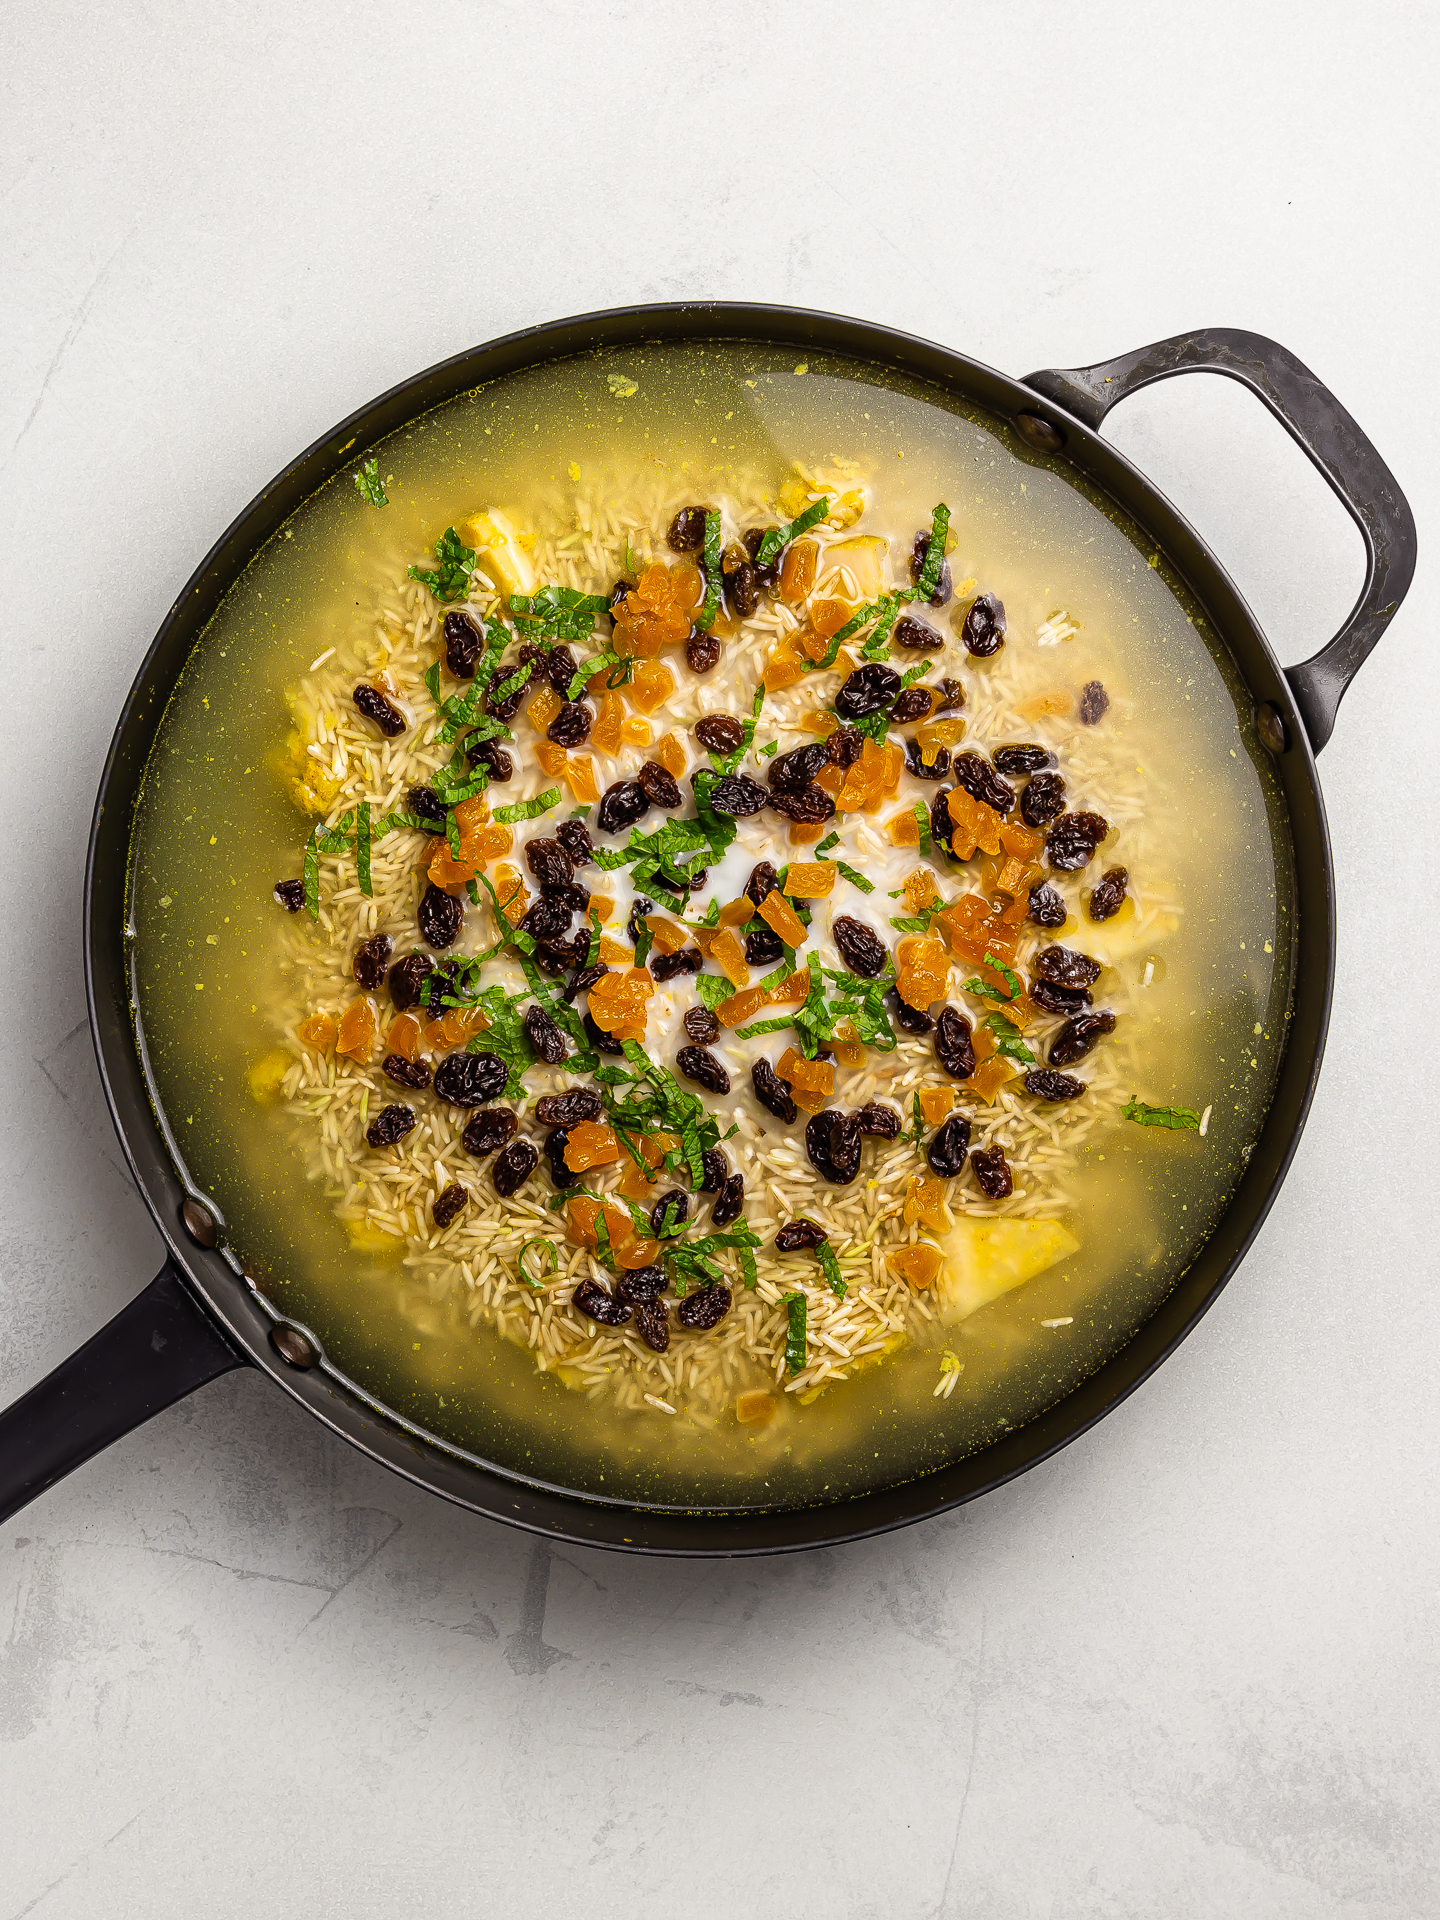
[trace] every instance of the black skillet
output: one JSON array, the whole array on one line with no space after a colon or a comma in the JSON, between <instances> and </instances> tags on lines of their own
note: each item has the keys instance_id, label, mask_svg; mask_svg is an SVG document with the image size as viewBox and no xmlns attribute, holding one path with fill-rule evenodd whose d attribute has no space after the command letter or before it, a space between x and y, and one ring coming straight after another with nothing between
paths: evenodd
<instances>
[{"instance_id":1,"label":"black skillet","mask_svg":"<svg viewBox=\"0 0 1440 1920\"><path fill-rule=\"evenodd\" d=\"M1335 935L1331 853L1314 757L1329 738L1343 693L1395 612L1413 577L1417 539L1409 507L1379 455L1338 401L1290 352L1260 335L1225 329L1184 334L1089 369L1037 372L1022 383L920 339L841 317L760 305L655 305L588 315L512 335L444 362L373 401L301 455L246 508L202 563L166 616L122 710L100 784L85 873L85 966L89 1011L102 1081L129 1164L170 1250L160 1274L137 1299L0 1418L0 1519L6 1518L100 1449L214 1376L252 1364L346 1440L411 1480L480 1513L573 1542L683 1555L768 1553L839 1542L890 1529L951 1508L1011 1479L1091 1427L1143 1381L1202 1317L1247 1251L1287 1172L1311 1102L1329 1021ZM1134 518L1201 604L1253 695L1255 731L1274 762L1289 812L1297 890L1291 1028L1272 1105L1234 1198L1202 1252L1130 1343L1067 1397L993 1446L938 1471L843 1503L757 1513L687 1513L610 1503L525 1479L463 1454L390 1413L330 1365L312 1334L280 1318L244 1277L211 1201L185 1186L148 1093L131 1019L131 957L126 925L126 874L132 812L154 732L185 659L235 578L301 502L368 447L415 416L486 381L549 360L653 340L713 338L760 340L890 365L1007 419L1036 451L1058 455ZM1096 430L1119 399L1156 380L1197 369L1228 375L1252 389L1317 465L1360 528L1368 555L1364 590L1340 633L1309 661L1283 672L1230 578L1198 535Z\"/></svg>"}]
</instances>

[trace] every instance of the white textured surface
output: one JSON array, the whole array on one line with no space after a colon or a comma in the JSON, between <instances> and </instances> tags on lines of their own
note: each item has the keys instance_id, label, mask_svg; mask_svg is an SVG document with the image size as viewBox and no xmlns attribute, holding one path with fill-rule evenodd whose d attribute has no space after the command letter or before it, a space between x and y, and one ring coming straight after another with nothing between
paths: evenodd
<instances>
[{"instance_id":1,"label":"white textured surface","mask_svg":"<svg viewBox=\"0 0 1440 1920\"><path fill-rule=\"evenodd\" d=\"M359 1460L252 1376L219 1381L77 1474L0 1533L0 1920L96 1916L804 1915L1405 1920L1439 1913L1434 1128L1434 969L1415 954L1416 900L1433 888L1436 638L1419 586L1349 697L1322 769L1338 865L1340 959L1329 1061L1296 1167L1249 1261L1202 1327L1142 1393L1057 1460L953 1519L858 1548L773 1563L694 1567L557 1551L451 1511ZM0 1394L16 1395L135 1293L156 1267L158 1239L120 1169L83 1028L78 899L91 796L118 703L152 631L196 559L274 469L356 404L422 365L508 328L636 298L750 297L847 310L945 341L1012 372L1099 359L1190 325L1241 324L1279 337L1329 381L1391 461L1428 539L1436 509L1434 12L1316 5L748 5L109 4L10 2L0 134L0 414L5 688ZM1288 660L1314 650L1359 584L1359 540L1281 431L1238 388L1196 378L1131 401L1112 432L1212 538Z\"/></svg>"}]
</instances>

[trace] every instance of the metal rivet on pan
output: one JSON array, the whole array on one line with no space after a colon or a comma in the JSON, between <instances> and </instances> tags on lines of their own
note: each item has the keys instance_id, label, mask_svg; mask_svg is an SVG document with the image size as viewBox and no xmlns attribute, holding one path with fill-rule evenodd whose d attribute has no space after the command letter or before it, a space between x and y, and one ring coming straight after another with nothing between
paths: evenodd
<instances>
[{"instance_id":1,"label":"metal rivet on pan","mask_svg":"<svg viewBox=\"0 0 1440 1920\"><path fill-rule=\"evenodd\" d=\"M299 1369L308 1369L319 1363L320 1355L307 1337L295 1327L281 1324L274 1327L269 1336L275 1349L288 1364Z\"/></svg>"},{"instance_id":2,"label":"metal rivet on pan","mask_svg":"<svg viewBox=\"0 0 1440 1920\"><path fill-rule=\"evenodd\" d=\"M214 1248L218 1240L218 1229L214 1218L201 1203L193 1199L186 1199L180 1210L182 1223L193 1242L205 1248Z\"/></svg>"},{"instance_id":3,"label":"metal rivet on pan","mask_svg":"<svg viewBox=\"0 0 1440 1920\"><path fill-rule=\"evenodd\" d=\"M1024 440L1036 450L1047 453L1056 453L1062 450L1065 444L1065 435L1062 431L1038 415L1022 411L1014 416L1014 425Z\"/></svg>"},{"instance_id":4,"label":"metal rivet on pan","mask_svg":"<svg viewBox=\"0 0 1440 1920\"><path fill-rule=\"evenodd\" d=\"M1256 710L1255 721L1257 732L1262 743L1272 754L1281 755L1287 750L1289 743L1287 728L1283 716L1272 703L1261 703Z\"/></svg>"}]
</instances>

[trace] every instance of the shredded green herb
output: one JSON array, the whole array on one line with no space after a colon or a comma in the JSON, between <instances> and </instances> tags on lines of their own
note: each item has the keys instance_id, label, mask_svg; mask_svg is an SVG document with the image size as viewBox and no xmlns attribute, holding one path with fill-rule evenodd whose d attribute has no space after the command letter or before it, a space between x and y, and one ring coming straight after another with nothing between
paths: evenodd
<instances>
[{"instance_id":1,"label":"shredded green herb","mask_svg":"<svg viewBox=\"0 0 1440 1920\"><path fill-rule=\"evenodd\" d=\"M384 508L388 503L387 486L393 483L394 475L387 475L383 481L379 477L378 460L373 457L362 464L362 468L353 477L356 489L367 502L377 509Z\"/></svg>"},{"instance_id":2,"label":"shredded green herb","mask_svg":"<svg viewBox=\"0 0 1440 1920\"><path fill-rule=\"evenodd\" d=\"M983 957L983 963L1001 976L1004 982L1004 989L976 976L962 983L961 991L984 997L1012 1001L1022 992L1022 982L1015 971L997 958L987 949Z\"/></svg>"},{"instance_id":3,"label":"shredded green herb","mask_svg":"<svg viewBox=\"0 0 1440 1920\"><path fill-rule=\"evenodd\" d=\"M1185 1107L1156 1107L1140 1101L1132 1095L1121 1111L1124 1118L1142 1126L1179 1130L1199 1131L1201 1122L1199 1113Z\"/></svg>"},{"instance_id":4,"label":"shredded green herb","mask_svg":"<svg viewBox=\"0 0 1440 1920\"><path fill-rule=\"evenodd\" d=\"M521 637L533 641L556 640L572 643L581 643L593 637L596 616L608 609L609 601L605 595L579 593L576 589L546 585L530 596L511 595L507 605Z\"/></svg>"},{"instance_id":5,"label":"shredded green herb","mask_svg":"<svg viewBox=\"0 0 1440 1920\"><path fill-rule=\"evenodd\" d=\"M917 1152L920 1150L923 1138L924 1118L920 1096L917 1091L913 1097L913 1141Z\"/></svg>"},{"instance_id":6,"label":"shredded green herb","mask_svg":"<svg viewBox=\"0 0 1440 1920\"><path fill-rule=\"evenodd\" d=\"M476 550L464 545L453 526L447 528L435 545L434 551L440 564L436 571L409 566L408 575L426 585L438 601L447 604L467 597L477 558Z\"/></svg>"},{"instance_id":7,"label":"shredded green herb","mask_svg":"<svg viewBox=\"0 0 1440 1920\"><path fill-rule=\"evenodd\" d=\"M834 1294L839 1298L844 1298L848 1287L841 1275L837 1257L830 1242L826 1239L815 1250L817 1259L824 1271L827 1282Z\"/></svg>"},{"instance_id":8,"label":"shredded green herb","mask_svg":"<svg viewBox=\"0 0 1440 1920\"><path fill-rule=\"evenodd\" d=\"M919 850L922 857L928 857L932 851L932 843L929 811L924 802L918 801L913 805L919 832Z\"/></svg>"},{"instance_id":9,"label":"shredded green herb","mask_svg":"<svg viewBox=\"0 0 1440 1920\"><path fill-rule=\"evenodd\" d=\"M764 535L756 552L754 564L759 567L768 566L791 541L828 516L830 509L829 498L823 498L813 503L791 522L780 528L771 528Z\"/></svg>"},{"instance_id":10,"label":"shredded green herb","mask_svg":"<svg viewBox=\"0 0 1440 1920\"><path fill-rule=\"evenodd\" d=\"M520 1277L534 1289L539 1290L543 1284L543 1280L532 1275L526 1265L526 1256L530 1248L538 1246L542 1249L541 1273L553 1273L557 1270L558 1260L555 1244L551 1239L535 1235L523 1244L517 1258L517 1267ZM548 1253L548 1265L544 1264L544 1257Z\"/></svg>"},{"instance_id":11,"label":"shredded green herb","mask_svg":"<svg viewBox=\"0 0 1440 1920\"><path fill-rule=\"evenodd\" d=\"M1034 1065L1036 1057L1025 1044L1018 1029L999 1012L988 1015L983 1024L996 1036L996 1053L1027 1065Z\"/></svg>"},{"instance_id":12,"label":"shredded green herb","mask_svg":"<svg viewBox=\"0 0 1440 1920\"><path fill-rule=\"evenodd\" d=\"M928 600L938 587L943 566L950 515L947 504L939 503L933 511L931 529L924 562L912 596L919 600Z\"/></svg>"},{"instance_id":13,"label":"shredded green herb","mask_svg":"<svg viewBox=\"0 0 1440 1920\"><path fill-rule=\"evenodd\" d=\"M701 559L702 570L706 585L704 599L695 617L695 625L707 631L713 624L719 609L722 584L720 557L721 547L720 516L718 512L707 512L705 519L705 534Z\"/></svg>"},{"instance_id":14,"label":"shredded green herb","mask_svg":"<svg viewBox=\"0 0 1440 1920\"><path fill-rule=\"evenodd\" d=\"M305 908L312 920L319 921L319 862L318 828L313 828L304 848L302 872Z\"/></svg>"},{"instance_id":15,"label":"shredded green herb","mask_svg":"<svg viewBox=\"0 0 1440 1920\"><path fill-rule=\"evenodd\" d=\"M785 1358L787 1372L793 1377L803 1372L807 1364L807 1298L802 1292L790 1292L783 1297L787 1312L787 1331Z\"/></svg>"},{"instance_id":16,"label":"shredded green herb","mask_svg":"<svg viewBox=\"0 0 1440 1920\"><path fill-rule=\"evenodd\" d=\"M838 832L832 831L818 844L815 850L817 857L822 857L831 849L840 843L840 837Z\"/></svg>"},{"instance_id":17,"label":"shredded green herb","mask_svg":"<svg viewBox=\"0 0 1440 1920\"><path fill-rule=\"evenodd\" d=\"M360 801L357 809L356 830L356 850L358 885L363 895L368 898L372 897L371 862L372 834L371 810L369 800Z\"/></svg>"},{"instance_id":18,"label":"shredded green herb","mask_svg":"<svg viewBox=\"0 0 1440 1920\"><path fill-rule=\"evenodd\" d=\"M496 809L493 815L494 821L508 825L535 819L558 806L564 798L560 787L553 787L527 801Z\"/></svg>"},{"instance_id":19,"label":"shredded green herb","mask_svg":"<svg viewBox=\"0 0 1440 1920\"><path fill-rule=\"evenodd\" d=\"M716 974L702 972L694 977L693 984L701 1000L711 1011L715 1011L724 1001L733 996L735 989L727 977Z\"/></svg>"}]
</instances>

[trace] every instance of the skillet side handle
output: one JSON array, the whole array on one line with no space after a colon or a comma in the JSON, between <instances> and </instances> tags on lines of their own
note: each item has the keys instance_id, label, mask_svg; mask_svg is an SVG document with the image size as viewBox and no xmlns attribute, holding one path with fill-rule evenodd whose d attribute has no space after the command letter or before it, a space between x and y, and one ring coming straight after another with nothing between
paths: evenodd
<instances>
[{"instance_id":1,"label":"skillet side handle","mask_svg":"<svg viewBox=\"0 0 1440 1920\"><path fill-rule=\"evenodd\" d=\"M6 1520L93 1455L212 1378L246 1362L192 1299L174 1262L169 1259L154 1281L95 1335L0 1416L0 1522Z\"/></svg>"},{"instance_id":2,"label":"skillet side handle","mask_svg":"<svg viewBox=\"0 0 1440 1920\"><path fill-rule=\"evenodd\" d=\"M1106 363L1078 369L1042 371L1026 376L1026 384L1096 430L1117 401L1153 382L1187 371L1209 371L1236 379L1257 395L1321 472L1360 529L1368 558L1365 582L1354 609L1336 636L1309 660L1284 671L1316 754L1330 738L1341 697L1404 599L1415 569L1417 541L1411 508L1379 453L1339 401L1300 360L1273 340L1241 329L1207 329L1166 339Z\"/></svg>"}]
</instances>

